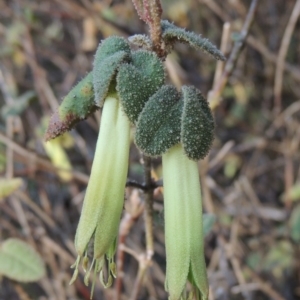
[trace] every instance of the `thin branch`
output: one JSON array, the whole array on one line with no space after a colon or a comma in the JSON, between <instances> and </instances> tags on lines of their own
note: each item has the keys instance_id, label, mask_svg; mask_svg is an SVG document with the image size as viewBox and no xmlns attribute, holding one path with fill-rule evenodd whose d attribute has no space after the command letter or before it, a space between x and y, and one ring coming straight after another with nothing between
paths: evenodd
<instances>
[{"instance_id":1,"label":"thin branch","mask_svg":"<svg viewBox=\"0 0 300 300\"><path fill-rule=\"evenodd\" d=\"M148 189L145 193L145 221L146 237L146 241L147 257L150 261L152 257L154 252L153 235L153 189ZM143 156L144 163L144 167L145 185L149 187L152 186L151 169L151 158L147 156Z\"/></svg>"},{"instance_id":2,"label":"thin branch","mask_svg":"<svg viewBox=\"0 0 300 300\"><path fill-rule=\"evenodd\" d=\"M120 300L121 298L123 284L124 274L124 268L125 252L129 253L130 252L125 250L128 249L125 245L127 237L131 229L136 222L144 211L144 204L140 198L139 191L136 189L134 189L131 194L127 202L127 207L123 217L120 224L119 231L118 245L117 254L117 274L118 274L115 285L115 295L114 300ZM132 256L137 257L136 254Z\"/></svg>"},{"instance_id":3,"label":"thin branch","mask_svg":"<svg viewBox=\"0 0 300 300\"><path fill-rule=\"evenodd\" d=\"M222 37L221 40L220 50L226 57L226 55L228 51L229 45L231 41L230 34L231 36L231 26L230 22L225 22L223 25ZM214 90L222 75L223 70L226 62L219 60L218 59L214 76L213 87L212 89Z\"/></svg>"},{"instance_id":4,"label":"thin branch","mask_svg":"<svg viewBox=\"0 0 300 300\"><path fill-rule=\"evenodd\" d=\"M236 41L229 58L225 66L224 70L220 79L210 96L209 102L212 109L219 105L220 101L220 96L224 88L227 83L229 78L233 71L242 49L249 32L249 30L254 20L254 17L257 7L259 0L252 0L249 10L238 39Z\"/></svg>"},{"instance_id":5,"label":"thin branch","mask_svg":"<svg viewBox=\"0 0 300 300\"><path fill-rule=\"evenodd\" d=\"M139 268L137 277L133 286L133 289L130 298L130 300L136 300L138 299L138 295L143 281L144 276L148 266L149 265L142 262L148 261L144 259L139 261Z\"/></svg>"},{"instance_id":6,"label":"thin branch","mask_svg":"<svg viewBox=\"0 0 300 300\"><path fill-rule=\"evenodd\" d=\"M258 52L269 62L276 64L277 62L277 55L272 52L259 40L255 37L253 35L249 34L246 40L247 45L248 45ZM231 18L230 17L217 3L212 0L199 0L197 1L202 2L208 6L222 21L227 22L232 22ZM300 73L299 68L290 64L286 62L284 64L284 71L287 71L295 80L300 81Z\"/></svg>"},{"instance_id":7,"label":"thin branch","mask_svg":"<svg viewBox=\"0 0 300 300\"><path fill-rule=\"evenodd\" d=\"M282 93L283 77L285 61L291 38L295 28L295 26L300 14L300 0L297 0L294 7L288 23L285 30L282 40L278 55L276 66L275 78L274 89L274 101L275 111L277 114L281 111Z\"/></svg>"},{"instance_id":8,"label":"thin branch","mask_svg":"<svg viewBox=\"0 0 300 300\"><path fill-rule=\"evenodd\" d=\"M51 107L51 110L54 111L58 106L58 102L54 94L46 77L46 73L44 69L38 64L34 45L31 34L29 28L24 25L25 31L24 29L23 37L21 40L25 55L33 76L34 78L34 83L35 89L43 107L45 109L47 108L47 104ZM45 104L45 99L47 102Z\"/></svg>"},{"instance_id":9,"label":"thin branch","mask_svg":"<svg viewBox=\"0 0 300 300\"><path fill-rule=\"evenodd\" d=\"M155 182L153 182L152 180L151 185L147 185L144 183L140 183L134 180L132 180L128 179L126 183L126 187L134 187L139 189L143 191L154 190L159 187L162 187L163 185L162 180L159 180Z\"/></svg>"}]
</instances>

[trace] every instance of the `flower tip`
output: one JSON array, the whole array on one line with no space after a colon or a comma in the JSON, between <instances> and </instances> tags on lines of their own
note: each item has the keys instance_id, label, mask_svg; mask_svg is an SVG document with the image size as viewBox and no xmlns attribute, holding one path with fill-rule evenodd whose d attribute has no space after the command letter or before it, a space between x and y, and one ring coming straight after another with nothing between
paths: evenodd
<instances>
[{"instance_id":1,"label":"flower tip","mask_svg":"<svg viewBox=\"0 0 300 300\"><path fill-rule=\"evenodd\" d=\"M74 283L78 276L78 270L77 267L74 271L73 275L69 283L69 285L72 285Z\"/></svg>"},{"instance_id":2,"label":"flower tip","mask_svg":"<svg viewBox=\"0 0 300 300\"><path fill-rule=\"evenodd\" d=\"M78 256L74 264L69 268L74 269L75 269L72 277L69 283L69 285L72 285L74 283L78 276L79 270L78 272L78 267L80 262L81 256Z\"/></svg>"},{"instance_id":3,"label":"flower tip","mask_svg":"<svg viewBox=\"0 0 300 300\"><path fill-rule=\"evenodd\" d=\"M99 277L101 284L105 287L103 288L108 288L112 285L113 281L113 278L111 274L110 273L106 283L105 282L103 272L101 269Z\"/></svg>"}]
</instances>

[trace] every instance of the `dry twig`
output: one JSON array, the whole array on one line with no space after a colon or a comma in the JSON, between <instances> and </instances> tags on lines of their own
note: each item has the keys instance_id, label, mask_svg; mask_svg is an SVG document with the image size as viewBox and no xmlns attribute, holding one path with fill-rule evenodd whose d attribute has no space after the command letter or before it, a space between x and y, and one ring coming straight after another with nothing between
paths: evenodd
<instances>
[{"instance_id":1,"label":"dry twig","mask_svg":"<svg viewBox=\"0 0 300 300\"><path fill-rule=\"evenodd\" d=\"M275 80L274 87L274 103L275 113L278 114L281 110L283 77L285 61L291 38L297 22L300 12L300 0L297 0L294 7L284 33L279 51L276 64Z\"/></svg>"}]
</instances>

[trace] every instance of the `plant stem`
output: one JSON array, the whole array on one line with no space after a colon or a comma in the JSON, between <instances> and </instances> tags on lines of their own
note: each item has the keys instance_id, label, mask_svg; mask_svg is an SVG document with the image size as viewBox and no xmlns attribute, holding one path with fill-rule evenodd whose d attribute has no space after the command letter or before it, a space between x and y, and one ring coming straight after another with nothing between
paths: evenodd
<instances>
[{"instance_id":1,"label":"plant stem","mask_svg":"<svg viewBox=\"0 0 300 300\"><path fill-rule=\"evenodd\" d=\"M146 240L146 244L147 260L151 260L154 252L153 233L153 189L149 188L152 186L151 169L151 158L147 156L143 155L144 165L144 173L145 187L146 185L147 189L145 192L145 220Z\"/></svg>"},{"instance_id":2,"label":"plant stem","mask_svg":"<svg viewBox=\"0 0 300 300\"><path fill-rule=\"evenodd\" d=\"M132 0L134 6L141 20L143 20L149 27L150 34L153 44L153 48L152 50L156 53L159 58L165 59L167 54L164 42L162 38L161 20L162 12L162 6L160 0Z\"/></svg>"}]
</instances>

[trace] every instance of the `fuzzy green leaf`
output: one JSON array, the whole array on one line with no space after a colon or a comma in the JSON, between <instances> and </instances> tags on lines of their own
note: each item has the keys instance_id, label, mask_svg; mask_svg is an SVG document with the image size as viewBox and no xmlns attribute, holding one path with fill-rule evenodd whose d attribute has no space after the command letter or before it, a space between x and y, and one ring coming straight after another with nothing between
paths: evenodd
<instances>
[{"instance_id":1,"label":"fuzzy green leaf","mask_svg":"<svg viewBox=\"0 0 300 300\"><path fill-rule=\"evenodd\" d=\"M99 45L96 52L95 57L95 63L99 63L116 53L120 51L124 51L129 54L130 54L130 46L127 40L121 37L117 36L111 36L102 41Z\"/></svg>"},{"instance_id":2,"label":"fuzzy green leaf","mask_svg":"<svg viewBox=\"0 0 300 300\"><path fill-rule=\"evenodd\" d=\"M130 61L130 47L128 42L124 38L116 36L113 36L106 39L100 43L96 52L94 63L93 72L93 83L95 94L95 101L98 106L102 107L105 99L109 91L110 86L114 79L116 75L118 69L122 63Z\"/></svg>"},{"instance_id":3,"label":"fuzzy green leaf","mask_svg":"<svg viewBox=\"0 0 300 300\"><path fill-rule=\"evenodd\" d=\"M27 91L19 97L13 103L9 103L1 108L1 115L3 119L6 119L11 116L16 116L21 115L24 111L29 105L31 101L35 98L36 94L34 91Z\"/></svg>"},{"instance_id":4,"label":"fuzzy green leaf","mask_svg":"<svg viewBox=\"0 0 300 300\"><path fill-rule=\"evenodd\" d=\"M117 78L117 89L124 111L132 123L136 123L141 112L145 104L148 100L164 83L165 75L163 65L159 58L154 53L144 50L140 50L132 53L132 60L131 64L124 64L120 66Z\"/></svg>"},{"instance_id":5,"label":"fuzzy green leaf","mask_svg":"<svg viewBox=\"0 0 300 300\"><path fill-rule=\"evenodd\" d=\"M190 159L195 160L203 159L208 153L213 141L214 137L214 122L213 118L212 113L206 100L202 95L201 92L194 87L190 86L183 86L182 88L184 104L182 117L181 128L181 141L183 145L184 150L186 154Z\"/></svg>"},{"instance_id":6,"label":"fuzzy green leaf","mask_svg":"<svg viewBox=\"0 0 300 300\"><path fill-rule=\"evenodd\" d=\"M135 138L135 141L138 147L147 155L156 156L163 154L172 146L180 142L180 121L183 103L180 97L180 95L174 87L170 86L163 86L152 96L146 104L138 120Z\"/></svg>"},{"instance_id":7,"label":"fuzzy green leaf","mask_svg":"<svg viewBox=\"0 0 300 300\"><path fill-rule=\"evenodd\" d=\"M11 238L5 241L0 247L0 274L9 278L15 280L22 282L31 282L36 281L42 278L45 274L45 266L43 261L37 252L30 246L26 243L20 240Z\"/></svg>"},{"instance_id":8,"label":"fuzzy green leaf","mask_svg":"<svg viewBox=\"0 0 300 300\"><path fill-rule=\"evenodd\" d=\"M4 178L0 178L0 200L4 199L6 197L11 195L11 194L22 186L23 182L22 178L17 178L17 177L15 178L8 179Z\"/></svg>"},{"instance_id":9,"label":"fuzzy green leaf","mask_svg":"<svg viewBox=\"0 0 300 300\"><path fill-rule=\"evenodd\" d=\"M217 47L211 43L208 39L201 37L201 35L198 35L193 32L186 31L185 29L178 27L166 20L161 21L162 31L162 36L167 45L172 47L175 42L177 41L189 44L192 47L198 50L201 50L209 54L215 58L215 59L225 61L226 59L225 57Z\"/></svg>"},{"instance_id":10,"label":"fuzzy green leaf","mask_svg":"<svg viewBox=\"0 0 300 300\"><path fill-rule=\"evenodd\" d=\"M75 124L84 119L94 112L97 108L94 103L93 76L91 72L85 77L74 87L71 90L63 100L58 109L52 116L49 123L48 128L45 135L45 139L48 140L52 139L64 133L72 128Z\"/></svg>"},{"instance_id":11,"label":"fuzzy green leaf","mask_svg":"<svg viewBox=\"0 0 300 300\"><path fill-rule=\"evenodd\" d=\"M116 53L105 59L99 63L95 61L93 70L94 76L94 81L93 79L95 94L95 102L99 107L103 106L105 98L107 97L110 88L113 83L114 85L114 79L116 75L117 71L121 64L127 62L129 59L129 54L124 51L120 51Z\"/></svg>"}]
</instances>

